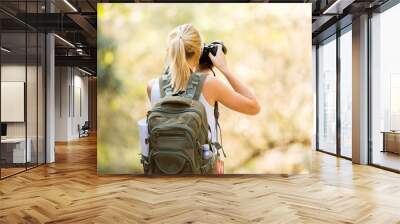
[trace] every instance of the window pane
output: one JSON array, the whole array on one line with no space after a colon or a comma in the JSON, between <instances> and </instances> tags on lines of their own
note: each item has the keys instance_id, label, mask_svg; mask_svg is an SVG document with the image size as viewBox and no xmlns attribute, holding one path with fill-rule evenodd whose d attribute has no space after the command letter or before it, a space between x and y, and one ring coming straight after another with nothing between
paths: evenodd
<instances>
[{"instance_id":1,"label":"window pane","mask_svg":"<svg viewBox=\"0 0 400 224\"><path fill-rule=\"evenodd\" d=\"M333 40L325 44L319 46L318 51L318 111L319 115L318 122L318 148L321 150L333 153L336 153L336 42L334 37Z\"/></svg>"},{"instance_id":2,"label":"window pane","mask_svg":"<svg viewBox=\"0 0 400 224\"><path fill-rule=\"evenodd\" d=\"M28 168L32 167L37 165L37 71L37 60L38 62L37 53L37 33L32 31L28 31L27 36L27 72L27 78L26 82L27 90L27 97L26 101L27 105L26 109L27 113L27 138L31 152L30 155L31 158L27 164Z\"/></svg>"},{"instance_id":3,"label":"window pane","mask_svg":"<svg viewBox=\"0 0 400 224\"><path fill-rule=\"evenodd\" d=\"M341 155L351 158L352 156L352 34L351 30L341 35L340 40L340 104L341 136Z\"/></svg>"},{"instance_id":4,"label":"window pane","mask_svg":"<svg viewBox=\"0 0 400 224\"><path fill-rule=\"evenodd\" d=\"M8 50L1 50L1 117L2 130L1 151L1 172L2 178L25 170L26 162L29 162L31 153L29 141L26 141L26 135L25 104L26 78L26 34L24 30L20 32L3 32L1 35L1 47Z\"/></svg>"},{"instance_id":5,"label":"window pane","mask_svg":"<svg viewBox=\"0 0 400 224\"><path fill-rule=\"evenodd\" d=\"M400 34L399 30L395 28L400 20L400 4L399 4L379 14L375 14L372 19L372 62L372 113L372 163L393 169L400 170L400 105L399 101L400 91L400 65L398 55L400 51Z\"/></svg>"},{"instance_id":6,"label":"window pane","mask_svg":"<svg viewBox=\"0 0 400 224\"><path fill-rule=\"evenodd\" d=\"M400 73L398 74L391 74L390 87L390 129L393 130L400 130L400 102L399 98L400 94Z\"/></svg>"},{"instance_id":7,"label":"window pane","mask_svg":"<svg viewBox=\"0 0 400 224\"><path fill-rule=\"evenodd\" d=\"M44 66L45 62L45 35L17 20L1 11L0 16L4 21L0 25L0 43L2 47L0 64L1 68L1 107L2 141L0 149L0 156L1 178L8 176L35 166L39 163L43 163L45 151L44 146L45 120L44 100L45 86ZM44 13L44 0L38 1L0 1L0 7L7 8L10 13L21 17L25 13Z\"/></svg>"}]
</instances>

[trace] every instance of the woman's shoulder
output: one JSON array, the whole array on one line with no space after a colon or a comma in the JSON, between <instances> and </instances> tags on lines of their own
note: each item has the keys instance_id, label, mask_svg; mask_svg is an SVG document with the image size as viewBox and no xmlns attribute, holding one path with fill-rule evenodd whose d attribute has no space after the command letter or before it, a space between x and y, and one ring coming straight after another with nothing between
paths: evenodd
<instances>
[{"instance_id":1,"label":"woman's shoulder","mask_svg":"<svg viewBox=\"0 0 400 224\"><path fill-rule=\"evenodd\" d=\"M212 103L216 100L221 98L222 97L226 97L229 90L230 89L222 78L214 76L215 75L209 74L211 75L207 75L206 79L204 81L202 91L203 95Z\"/></svg>"},{"instance_id":2,"label":"woman's shoulder","mask_svg":"<svg viewBox=\"0 0 400 224\"><path fill-rule=\"evenodd\" d=\"M221 80L211 74L206 74L205 77L202 88L202 93L205 98L210 105L213 105L217 96L216 96L218 93L218 88L220 88L220 84Z\"/></svg>"},{"instance_id":3,"label":"woman's shoulder","mask_svg":"<svg viewBox=\"0 0 400 224\"><path fill-rule=\"evenodd\" d=\"M209 83L212 82L210 83L215 82L213 81L217 78L214 76L209 72L196 72L197 75L204 77L204 83L207 83L205 82Z\"/></svg>"},{"instance_id":4,"label":"woman's shoulder","mask_svg":"<svg viewBox=\"0 0 400 224\"><path fill-rule=\"evenodd\" d=\"M214 88L219 86L221 81L220 79L215 76L214 76L211 74L209 74L205 73L204 76L205 74L204 82L203 86L206 87L210 87Z\"/></svg>"}]
</instances>

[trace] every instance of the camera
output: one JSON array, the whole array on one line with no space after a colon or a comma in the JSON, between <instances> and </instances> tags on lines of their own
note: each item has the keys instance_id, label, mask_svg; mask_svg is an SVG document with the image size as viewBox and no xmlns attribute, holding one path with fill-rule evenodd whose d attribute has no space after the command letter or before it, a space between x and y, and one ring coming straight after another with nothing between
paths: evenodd
<instances>
[{"instance_id":1,"label":"camera","mask_svg":"<svg viewBox=\"0 0 400 224\"><path fill-rule=\"evenodd\" d=\"M227 49L223 42L221 41L215 41L209 44L204 44L202 54L199 61L199 65L202 67L212 68L213 66L213 64L211 60L208 55L209 55L210 52L214 57L216 54L218 49L218 45L222 45L222 50L225 55L227 53Z\"/></svg>"}]
</instances>

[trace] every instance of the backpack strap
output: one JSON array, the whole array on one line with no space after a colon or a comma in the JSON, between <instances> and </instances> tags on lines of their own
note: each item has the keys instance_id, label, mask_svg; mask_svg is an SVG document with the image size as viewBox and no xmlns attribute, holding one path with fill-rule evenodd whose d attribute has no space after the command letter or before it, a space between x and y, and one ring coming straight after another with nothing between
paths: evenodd
<instances>
[{"instance_id":1,"label":"backpack strap","mask_svg":"<svg viewBox=\"0 0 400 224\"><path fill-rule=\"evenodd\" d=\"M205 74L197 73L192 73L188 82L187 88L184 94L186 97L194 100L198 101L202 91L202 89L206 76Z\"/></svg>"},{"instance_id":2,"label":"backpack strap","mask_svg":"<svg viewBox=\"0 0 400 224\"><path fill-rule=\"evenodd\" d=\"M218 103L219 102L215 101L214 106L214 111L215 125L216 137L216 141L217 142L213 143L217 150L218 152L220 148L221 149L222 149L223 154L226 159L226 155L222 145L222 136L221 128L218 119L219 121L219 112ZM214 76L215 78L216 76L216 75L212 68L210 68ZM219 132L220 137L220 141L219 138L218 134Z\"/></svg>"},{"instance_id":3,"label":"backpack strap","mask_svg":"<svg viewBox=\"0 0 400 224\"><path fill-rule=\"evenodd\" d=\"M199 100L203 85L206 75L204 74L196 73L192 73L189 78L186 91L185 91L181 93L177 93L177 95L181 95L190 99L197 100ZM166 71L159 79L160 97L162 98L168 95L174 95L171 82L171 76L168 71L167 69Z\"/></svg>"},{"instance_id":4,"label":"backpack strap","mask_svg":"<svg viewBox=\"0 0 400 224\"><path fill-rule=\"evenodd\" d=\"M166 96L167 95L172 95L173 93L173 91L171 83L171 78L170 76L167 72L163 74L159 79L160 97L162 98Z\"/></svg>"}]
</instances>

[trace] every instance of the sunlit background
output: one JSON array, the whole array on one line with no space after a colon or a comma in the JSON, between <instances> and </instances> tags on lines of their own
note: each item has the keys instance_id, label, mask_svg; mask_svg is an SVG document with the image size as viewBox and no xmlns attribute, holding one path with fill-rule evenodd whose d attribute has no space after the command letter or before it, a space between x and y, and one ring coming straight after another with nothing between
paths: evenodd
<instances>
[{"instance_id":1,"label":"sunlit background","mask_svg":"<svg viewBox=\"0 0 400 224\"><path fill-rule=\"evenodd\" d=\"M163 71L166 52L166 35L176 26L186 23L191 23L199 30L204 41L223 40L228 49L227 60L232 71L244 82L254 90L261 105L261 112L255 116L249 116L237 113L220 106L223 145L227 156L225 160L225 173L308 173L311 161L311 139L313 123L313 104L311 66L311 4L132 4L117 4L98 4L98 113L99 119L97 156L99 173L142 174L143 170L140 161L140 147L137 121L145 116L150 107L146 92L146 84L148 80L158 77Z\"/></svg>"}]
</instances>

